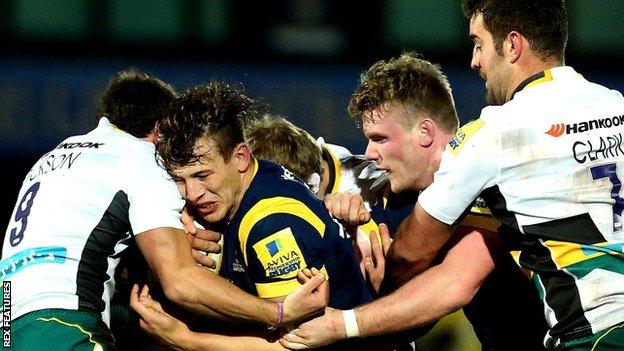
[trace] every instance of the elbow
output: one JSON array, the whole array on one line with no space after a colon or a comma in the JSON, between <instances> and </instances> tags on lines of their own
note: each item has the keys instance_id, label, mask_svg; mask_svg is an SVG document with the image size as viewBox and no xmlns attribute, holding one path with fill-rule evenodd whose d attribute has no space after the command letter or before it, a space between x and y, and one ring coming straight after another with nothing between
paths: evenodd
<instances>
[{"instance_id":1,"label":"elbow","mask_svg":"<svg viewBox=\"0 0 624 351\"><path fill-rule=\"evenodd\" d=\"M179 305L185 306L193 304L194 299L191 294L192 290L186 283L186 279L180 277L162 282L163 291L167 299Z\"/></svg>"},{"instance_id":2,"label":"elbow","mask_svg":"<svg viewBox=\"0 0 624 351\"><path fill-rule=\"evenodd\" d=\"M464 279L458 276L454 281L449 287L447 291L447 295L449 304L449 309L452 309L454 311L464 307L470 303L476 294L480 287L480 282Z\"/></svg>"},{"instance_id":3,"label":"elbow","mask_svg":"<svg viewBox=\"0 0 624 351\"><path fill-rule=\"evenodd\" d=\"M396 244L394 248L392 259L395 265L403 270L410 271L416 274L420 273L429 267L438 254L437 250L415 250L399 243Z\"/></svg>"},{"instance_id":4,"label":"elbow","mask_svg":"<svg viewBox=\"0 0 624 351\"><path fill-rule=\"evenodd\" d=\"M451 288L448 295L449 297L449 308L452 312L460 309L469 304L475 296L475 292L469 290L462 286L458 287L457 286Z\"/></svg>"}]
</instances>

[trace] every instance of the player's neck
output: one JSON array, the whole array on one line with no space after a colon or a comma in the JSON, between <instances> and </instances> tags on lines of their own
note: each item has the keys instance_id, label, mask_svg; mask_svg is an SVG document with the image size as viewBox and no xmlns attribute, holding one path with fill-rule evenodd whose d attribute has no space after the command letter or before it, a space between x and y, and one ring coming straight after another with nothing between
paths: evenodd
<instances>
[{"instance_id":1,"label":"player's neck","mask_svg":"<svg viewBox=\"0 0 624 351\"><path fill-rule=\"evenodd\" d=\"M252 182L258 168L258 164L257 160L251 156L250 165L245 172L241 173L241 185L240 190L236 197L236 205L232 208L231 213L228 219L228 223L232 219L238 210L246 192L250 186L251 182Z\"/></svg>"},{"instance_id":2,"label":"player's neck","mask_svg":"<svg viewBox=\"0 0 624 351\"><path fill-rule=\"evenodd\" d=\"M510 82L508 86L508 92L506 101L509 101L520 85L528 79L542 72L558 67L563 66L564 62L554 58L542 59L532 56L525 60L519 62Z\"/></svg>"}]
</instances>

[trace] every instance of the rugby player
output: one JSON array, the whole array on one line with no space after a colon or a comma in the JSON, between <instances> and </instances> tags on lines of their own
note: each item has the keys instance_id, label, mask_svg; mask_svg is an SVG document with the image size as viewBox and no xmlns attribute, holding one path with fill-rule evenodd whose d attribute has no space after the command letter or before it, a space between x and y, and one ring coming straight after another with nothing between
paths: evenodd
<instances>
[{"instance_id":1,"label":"rugby player","mask_svg":"<svg viewBox=\"0 0 624 351\"><path fill-rule=\"evenodd\" d=\"M496 230L496 222L484 212L486 208L478 206L465 219L461 231L446 248L447 252L440 263L410 281L395 292L374 302L349 311L329 310L324 316L300 326L282 339L282 344L294 349L321 346L336 340L359 335L363 337L399 331L424 325L471 303L466 312L484 348L494 350L539 350L544 331L537 295L508 254L498 254L502 245L490 231ZM429 186L439 165L441 154L457 129L458 122L448 81L437 66L408 54L395 59L377 62L363 75L360 85L352 97L349 109L351 115L363 122L364 132L369 140L366 157L377 162L379 169L386 169L392 191L400 194L406 191L421 191ZM385 322L374 326L358 317L369 309L384 305L384 313L376 318ZM523 327L523 335L510 346L508 341L515 331L515 327ZM517 297L513 305L493 294ZM502 308L514 311L509 314L500 314ZM383 263L383 256L374 255Z\"/></svg>"},{"instance_id":2,"label":"rugby player","mask_svg":"<svg viewBox=\"0 0 624 351\"><path fill-rule=\"evenodd\" d=\"M300 180L282 166L254 158L244 138L244 125L250 119L256 117L255 102L239 91L223 83L212 82L190 89L175 101L160 125L161 139L157 146L164 165L177 184L180 192L204 222L214 227L223 226L225 239L221 274L245 290L266 299L281 299L300 285L296 279L298 270L315 267L329 276L330 294L329 305L342 306L354 305L370 298L363 290L363 280L357 268L352 249L340 226L333 221L323 205Z\"/></svg>"},{"instance_id":3,"label":"rugby player","mask_svg":"<svg viewBox=\"0 0 624 351\"><path fill-rule=\"evenodd\" d=\"M435 252L449 240L454 225L469 204L481 194L501 223L500 233L521 248L520 263L534 272L533 279L544 301L544 314L550 327L544 345L551 350L618 350L624 348L624 269L619 168L624 161L621 151L624 107L622 94L586 80L571 67L565 65L565 47L567 39L567 15L564 0L525 1L521 0L463 1L464 11L470 20L470 36L474 42L471 66L486 80L486 98L491 105L482 110L480 118L467 126L451 143L448 152L444 153L435 181L421 195L413 213L394 241L393 260L404 262L409 270L421 271L430 265L430 253ZM380 304L359 313L357 324L376 327L378 331L395 329L396 319L386 319L389 305Z\"/></svg>"},{"instance_id":4,"label":"rugby player","mask_svg":"<svg viewBox=\"0 0 624 351\"><path fill-rule=\"evenodd\" d=\"M157 164L154 156L155 124L175 95L173 89L158 79L132 70L119 73L112 81L101 101L101 118L96 129L84 135L70 137L41 157L26 176L5 235L0 272L4 284L10 283L12 295L10 311L5 306L4 313L11 317L12 350L115 350L115 345L109 329L109 302L114 286L113 274L120 255L131 238L135 238L140 249L163 286L166 296L171 300L198 313L221 318L227 317L256 321L271 325L307 316L325 305L323 295L312 290L323 281L318 278L279 305L245 293L220 277L198 266L190 255L191 249L181 228L179 213L183 204L175 185L168 176Z\"/></svg>"}]
</instances>

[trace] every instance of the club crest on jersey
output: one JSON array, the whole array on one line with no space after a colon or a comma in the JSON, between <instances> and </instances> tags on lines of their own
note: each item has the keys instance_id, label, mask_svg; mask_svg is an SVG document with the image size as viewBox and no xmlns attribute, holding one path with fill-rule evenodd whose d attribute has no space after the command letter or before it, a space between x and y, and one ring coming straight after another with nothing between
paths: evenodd
<instances>
[{"instance_id":1,"label":"club crest on jersey","mask_svg":"<svg viewBox=\"0 0 624 351\"><path fill-rule=\"evenodd\" d=\"M235 272L245 272L245 268L244 267L239 261L237 258L235 258L232 263L232 270Z\"/></svg>"},{"instance_id":2,"label":"club crest on jersey","mask_svg":"<svg viewBox=\"0 0 624 351\"><path fill-rule=\"evenodd\" d=\"M259 260L264 268L266 277L273 278L292 278L296 276L298 271L306 267L306 263L301 250L298 245L290 228L286 228L273 234L253 245L255 251Z\"/></svg>"},{"instance_id":3,"label":"club crest on jersey","mask_svg":"<svg viewBox=\"0 0 624 351\"><path fill-rule=\"evenodd\" d=\"M447 146L447 150L450 151L453 155L457 155L461 150L465 144L484 124L483 120L478 119L468 123L459 129L457 133L449 142Z\"/></svg>"}]
</instances>

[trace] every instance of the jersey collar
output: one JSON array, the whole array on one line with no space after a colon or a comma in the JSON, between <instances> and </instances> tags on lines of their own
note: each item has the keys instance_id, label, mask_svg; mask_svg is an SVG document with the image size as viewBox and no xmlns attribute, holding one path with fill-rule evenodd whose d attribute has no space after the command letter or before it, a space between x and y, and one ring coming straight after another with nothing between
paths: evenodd
<instances>
[{"instance_id":1,"label":"jersey collar","mask_svg":"<svg viewBox=\"0 0 624 351\"><path fill-rule=\"evenodd\" d=\"M512 94L510 100L514 98L515 94L525 89L542 83L547 82L552 80L552 73L550 69L538 73L529 77L519 84Z\"/></svg>"}]
</instances>

